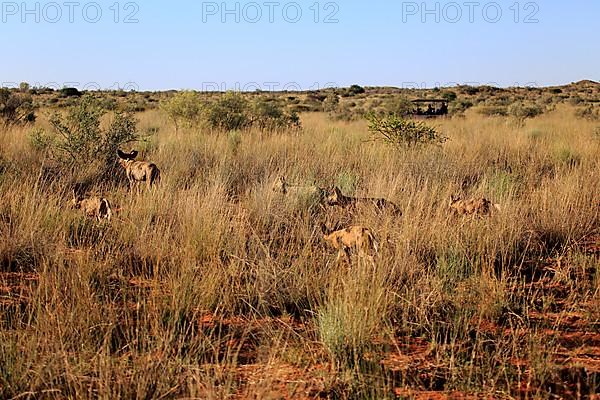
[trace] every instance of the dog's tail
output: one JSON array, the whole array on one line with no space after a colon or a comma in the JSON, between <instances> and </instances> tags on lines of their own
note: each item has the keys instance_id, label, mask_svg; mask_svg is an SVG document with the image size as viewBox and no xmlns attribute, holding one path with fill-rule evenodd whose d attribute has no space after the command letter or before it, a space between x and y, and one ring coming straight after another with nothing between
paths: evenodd
<instances>
[{"instance_id":1,"label":"dog's tail","mask_svg":"<svg viewBox=\"0 0 600 400\"><path fill-rule=\"evenodd\" d=\"M372 233L371 231L367 230L366 229L365 234L367 237L369 244L370 242L370 247L374 250L375 254L378 254L379 252L380 244Z\"/></svg>"},{"instance_id":2,"label":"dog's tail","mask_svg":"<svg viewBox=\"0 0 600 400\"><path fill-rule=\"evenodd\" d=\"M394 203L392 203L392 209L395 215L399 217L402 217L403 215L402 209L396 204Z\"/></svg>"},{"instance_id":3,"label":"dog's tail","mask_svg":"<svg viewBox=\"0 0 600 400\"><path fill-rule=\"evenodd\" d=\"M153 165L150 178L150 185L153 185L159 183L161 180L161 174L159 168L155 165Z\"/></svg>"},{"instance_id":4,"label":"dog's tail","mask_svg":"<svg viewBox=\"0 0 600 400\"><path fill-rule=\"evenodd\" d=\"M104 198L103 197L100 201L100 213L99 218L104 218L110 221L112 217L112 210L110 204L108 200Z\"/></svg>"}]
</instances>

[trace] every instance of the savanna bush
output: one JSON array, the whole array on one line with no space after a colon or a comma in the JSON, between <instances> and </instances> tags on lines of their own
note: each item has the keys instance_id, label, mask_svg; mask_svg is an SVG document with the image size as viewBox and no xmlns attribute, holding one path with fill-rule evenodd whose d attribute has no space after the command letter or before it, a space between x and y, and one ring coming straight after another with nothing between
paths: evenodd
<instances>
[{"instance_id":1,"label":"savanna bush","mask_svg":"<svg viewBox=\"0 0 600 400\"><path fill-rule=\"evenodd\" d=\"M375 114L369 114L367 118L369 122L369 130L372 134L374 140L380 141L401 148L414 148L429 145L441 145L446 142L448 138L444 135L440 133L434 128L427 125L423 122L405 119L395 115L383 116L379 116Z\"/></svg>"},{"instance_id":2,"label":"savanna bush","mask_svg":"<svg viewBox=\"0 0 600 400\"><path fill-rule=\"evenodd\" d=\"M477 109L478 113L485 116L507 116L509 112L508 111L507 107L503 106L482 106Z\"/></svg>"},{"instance_id":3,"label":"savanna bush","mask_svg":"<svg viewBox=\"0 0 600 400\"><path fill-rule=\"evenodd\" d=\"M450 113L454 115L457 114L463 114L465 111L473 106L473 102L466 100L461 100L459 101L453 101L450 106Z\"/></svg>"},{"instance_id":4,"label":"savanna bush","mask_svg":"<svg viewBox=\"0 0 600 400\"><path fill-rule=\"evenodd\" d=\"M77 105L68 110L66 115L56 113L49 118L52 129L49 133L38 128L31 133L32 144L39 150L47 151L47 154L63 168L83 168L90 163L95 164L101 171L105 172L115 166L115 159L116 150L123 144L138 141L140 137L137 131L137 121L129 114L116 111L106 128L101 128L101 120L107 115L107 111L101 107L97 101L90 97L83 97Z\"/></svg>"},{"instance_id":5,"label":"savanna bush","mask_svg":"<svg viewBox=\"0 0 600 400\"><path fill-rule=\"evenodd\" d=\"M203 109L203 103L198 92L192 91L181 91L165 101L161 102L160 107L174 124L176 132L178 132L181 126L190 127L196 125L200 122Z\"/></svg>"},{"instance_id":6,"label":"savanna bush","mask_svg":"<svg viewBox=\"0 0 600 400\"><path fill-rule=\"evenodd\" d=\"M31 123L35 121L35 107L31 95L24 93L17 93L5 88L0 88L0 119L4 124L6 126L11 125Z\"/></svg>"},{"instance_id":7,"label":"savanna bush","mask_svg":"<svg viewBox=\"0 0 600 400\"><path fill-rule=\"evenodd\" d=\"M323 111L331 114L334 113L338 110L339 104L340 103L339 98L337 94L331 91L323 101Z\"/></svg>"},{"instance_id":8,"label":"savanna bush","mask_svg":"<svg viewBox=\"0 0 600 400\"><path fill-rule=\"evenodd\" d=\"M359 85L353 84L355 85L350 86L346 92L347 96L354 96L362 94L363 94L367 91L364 88Z\"/></svg>"},{"instance_id":9,"label":"savanna bush","mask_svg":"<svg viewBox=\"0 0 600 400\"><path fill-rule=\"evenodd\" d=\"M288 112L284 111L280 106L272 102L268 102L263 100L258 100L252 105L251 112L251 124L262 131L268 131L270 132L298 128L300 127L300 120L298 115L295 111Z\"/></svg>"},{"instance_id":10,"label":"savanna bush","mask_svg":"<svg viewBox=\"0 0 600 400\"><path fill-rule=\"evenodd\" d=\"M243 130L249 128L252 123L250 112L250 102L239 93L228 92L213 103L207 106L206 115L206 120L210 128L227 132L235 130Z\"/></svg>"},{"instance_id":11,"label":"savanna bush","mask_svg":"<svg viewBox=\"0 0 600 400\"><path fill-rule=\"evenodd\" d=\"M600 120L600 108L597 108L592 105L588 105L588 106L577 108L575 112L576 117L582 119L586 119L592 121L596 121Z\"/></svg>"},{"instance_id":12,"label":"savanna bush","mask_svg":"<svg viewBox=\"0 0 600 400\"><path fill-rule=\"evenodd\" d=\"M457 94L453 91L448 91L450 90L442 92L441 97L446 100L446 101L451 102L455 101L457 98Z\"/></svg>"},{"instance_id":13,"label":"savanna bush","mask_svg":"<svg viewBox=\"0 0 600 400\"><path fill-rule=\"evenodd\" d=\"M214 102L207 105L205 119L208 126L212 129L226 132L256 128L262 131L271 132L299 128L301 123L299 117L295 111L288 112L279 105L274 102L263 99L258 99L252 102L247 99L240 93L229 92L224 95Z\"/></svg>"},{"instance_id":14,"label":"savanna bush","mask_svg":"<svg viewBox=\"0 0 600 400\"><path fill-rule=\"evenodd\" d=\"M518 102L513 104L508 107L508 114L516 119L518 123L523 123L526 119L535 117L539 115L543 114L544 110L541 106L533 104L525 104L521 102Z\"/></svg>"},{"instance_id":15,"label":"savanna bush","mask_svg":"<svg viewBox=\"0 0 600 400\"><path fill-rule=\"evenodd\" d=\"M413 103L405 96L395 96L384 102L383 107L383 113L390 115L402 116L406 116L412 114L414 107Z\"/></svg>"},{"instance_id":16,"label":"savanna bush","mask_svg":"<svg viewBox=\"0 0 600 400\"><path fill-rule=\"evenodd\" d=\"M60 95L63 97L81 97L82 95L82 93L76 88L69 87L65 87L60 90Z\"/></svg>"}]
</instances>

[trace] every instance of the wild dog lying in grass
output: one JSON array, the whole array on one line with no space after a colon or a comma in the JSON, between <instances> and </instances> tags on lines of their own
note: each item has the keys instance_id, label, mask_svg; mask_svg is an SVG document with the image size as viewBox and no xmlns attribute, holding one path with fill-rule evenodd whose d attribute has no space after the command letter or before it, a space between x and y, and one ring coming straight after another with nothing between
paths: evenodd
<instances>
[{"instance_id":1,"label":"wild dog lying in grass","mask_svg":"<svg viewBox=\"0 0 600 400\"><path fill-rule=\"evenodd\" d=\"M306 186L292 185L288 184L285 177L281 176L274 181L272 188L275 192L293 196L299 198L312 199L316 203L322 206L327 192L323 189L314 185Z\"/></svg>"},{"instance_id":2,"label":"wild dog lying in grass","mask_svg":"<svg viewBox=\"0 0 600 400\"><path fill-rule=\"evenodd\" d=\"M92 197L86 198L80 195L77 195L75 190L73 190L73 198L71 202L73 208L80 209L83 213L89 217L95 217L100 222L104 219L110 221L112 217L112 210L109 202L107 199L94 196Z\"/></svg>"},{"instance_id":3,"label":"wild dog lying in grass","mask_svg":"<svg viewBox=\"0 0 600 400\"><path fill-rule=\"evenodd\" d=\"M500 204L495 204L483 197L477 197L465 200L462 200L460 197L452 195L450 199L449 206L453 214L458 215L474 215L481 216L490 215L495 210L500 211Z\"/></svg>"},{"instance_id":4,"label":"wild dog lying in grass","mask_svg":"<svg viewBox=\"0 0 600 400\"><path fill-rule=\"evenodd\" d=\"M365 198L351 197L343 195L341 189L335 186L328 190L325 200L326 204L332 206L351 207L355 207L361 204L373 206L379 213L387 210L398 215L402 215L402 211L397 205L390 201L382 198Z\"/></svg>"},{"instance_id":5,"label":"wild dog lying in grass","mask_svg":"<svg viewBox=\"0 0 600 400\"><path fill-rule=\"evenodd\" d=\"M125 170L131 188L134 183L144 182L145 181L149 190L156 182L160 180L160 171L157 166L153 163L142 161L134 161L138 154L135 150L130 153L125 153L121 150L117 150L117 154L119 158L119 163Z\"/></svg>"},{"instance_id":6,"label":"wild dog lying in grass","mask_svg":"<svg viewBox=\"0 0 600 400\"><path fill-rule=\"evenodd\" d=\"M322 224L323 239L333 247L338 250L338 255L336 259L336 263L338 262L342 255L345 255L348 265L351 265L350 250L356 250L359 257L366 255L372 260L373 254L377 254L379 250L379 245L371 231L367 228L360 226L354 226L344 229L332 232L329 232L326 227Z\"/></svg>"}]
</instances>

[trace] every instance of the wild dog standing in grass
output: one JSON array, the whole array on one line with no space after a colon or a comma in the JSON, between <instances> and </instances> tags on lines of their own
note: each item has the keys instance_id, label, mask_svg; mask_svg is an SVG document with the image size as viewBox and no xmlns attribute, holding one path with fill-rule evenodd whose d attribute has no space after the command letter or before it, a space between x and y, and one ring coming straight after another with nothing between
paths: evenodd
<instances>
[{"instance_id":1,"label":"wild dog standing in grass","mask_svg":"<svg viewBox=\"0 0 600 400\"><path fill-rule=\"evenodd\" d=\"M328 190L325 200L326 204L332 206L351 207L355 207L360 204L374 206L379 213L387 210L397 215L402 215L401 209L394 203L383 198L364 198L352 197L343 195L341 189L335 186Z\"/></svg>"},{"instance_id":2,"label":"wild dog standing in grass","mask_svg":"<svg viewBox=\"0 0 600 400\"><path fill-rule=\"evenodd\" d=\"M286 178L283 176L279 176L275 181L272 187L273 191L280 193L284 195L290 195L296 198L301 198L312 199L313 201L321 206L323 206L326 194L325 190L317 186L313 185L306 186L292 185L288 184Z\"/></svg>"},{"instance_id":3,"label":"wild dog standing in grass","mask_svg":"<svg viewBox=\"0 0 600 400\"><path fill-rule=\"evenodd\" d=\"M458 215L473 215L482 216L491 215L494 210L500 211L501 208L499 204L495 204L483 197L479 197L463 200L460 197L452 195L450 199L449 206L453 214Z\"/></svg>"},{"instance_id":4,"label":"wild dog standing in grass","mask_svg":"<svg viewBox=\"0 0 600 400\"><path fill-rule=\"evenodd\" d=\"M85 198L81 195L77 195L75 190L73 190L73 198L71 202L72 206L76 209L80 209L84 214L90 217L94 217L100 222L104 219L110 222L112 215L112 210L109 202L106 198L94 197Z\"/></svg>"},{"instance_id":5,"label":"wild dog standing in grass","mask_svg":"<svg viewBox=\"0 0 600 400\"><path fill-rule=\"evenodd\" d=\"M119 158L119 163L125 170L131 188L134 183L144 182L145 180L148 190L154 184L160 180L160 171L154 163L143 161L134 161L138 154L135 150L130 153L125 153L121 150L117 150L117 154Z\"/></svg>"},{"instance_id":6,"label":"wild dog standing in grass","mask_svg":"<svg viewBox=\"0 0 600 400\"><path fill-rule=\"evenodd\" d=\"M336 264L344 254L349 266L351 265L350 250L356 250L359 257L368 256L373 263L373 255L378 253L379 249L379 245L371 231L367 228L360 226L354 226L333 232L329 232L325 225L322 225L323 239L333 247L338 250L338 255L336 259Z\"/></svg>"}]
</instances>

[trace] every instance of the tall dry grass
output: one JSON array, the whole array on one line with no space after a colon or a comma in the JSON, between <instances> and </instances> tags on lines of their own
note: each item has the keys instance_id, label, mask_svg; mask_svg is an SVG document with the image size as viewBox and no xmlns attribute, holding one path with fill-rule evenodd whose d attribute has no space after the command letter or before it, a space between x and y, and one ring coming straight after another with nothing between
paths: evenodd
<instances>
[{"instance_id":1,"label":"tall dry grass","mask_svg":"<svg viewBox=\"0 0 600 400\"><path fill-rule=\"evenodd\" d=\"M544 397L564 379L552 356L561 347L540 333L549 327L530 317L530 311L565 313L587 310L586 329L598 331L599 257L584 253L579 244L600 229L600 144L593 139L594 124L573 118L573 109L564 107L519 126L504 118L488 118L472 113L463 118L434 121L451 140L442 148L403 152L369 141L365 122L331 122L322 114L303 115L303 132L291 134L243 133L236 137L191 130L178 133L157 110L139 114L141 132L159 131L137 149L162 169L162 183L151 192L130 193L125 184L88 182L90 191L108 197L118 211L111 224L97 224L67 207L71 185L82 177L51 173L50 162L30 148L26 128L3 129L0 158L0 398L226 398L235 395L265 398L278 382L274 370L288 364L314 379L312 367L328 365L326 374L317 374L322 395L343 398L389 398L397 387L475 392L498 397L519 396L525 383L530 397ZM355 215L333 208L324 213L271 191L271 183L280 174L297 184L338 185L349 195L389 198L403 208L403 218L363 210ZM383 247L374 265L357 261L351 269L334 263L335 255L321 242L317 223L324 219L339 224L363 224L375 232ZM468 196L483 195L502 205L502 212L487 220L449 217L447 206L451 193ZM390 370L383 367L386 356L407 354L405 347L421 339L429 343L426 356L436 361L426 368L417 363ZM528 284L543 276L568 288L566 299ZM285 387L291 397L301 394L304 386L296 380ZM589 374L588 392L598 388L598 377ZM249 365L258 368L254 379L242 373ZM548 259L563 260L548 271ZM500 326L498 330L484 329L489 324Z\"/></svg>"}]
</instances>

